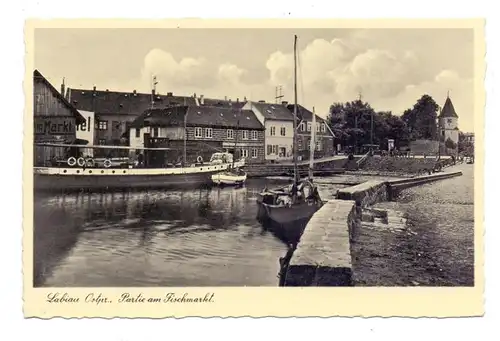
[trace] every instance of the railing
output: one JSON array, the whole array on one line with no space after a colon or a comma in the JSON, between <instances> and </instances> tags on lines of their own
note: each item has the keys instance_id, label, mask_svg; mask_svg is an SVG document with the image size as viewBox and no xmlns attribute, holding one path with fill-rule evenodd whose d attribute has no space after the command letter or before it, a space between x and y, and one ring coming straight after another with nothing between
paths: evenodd
<instances>
[{"instance_id":1,"label":"railing","mask_svg":"<svg viewBox=\"0 0 500 341\"><path fill-rule=\"evenodd\" d=\"M360 167L368 158L370 154L370 152L368 152L360 158L357 162L357 166Z\"/></svg>"}]
</instances>

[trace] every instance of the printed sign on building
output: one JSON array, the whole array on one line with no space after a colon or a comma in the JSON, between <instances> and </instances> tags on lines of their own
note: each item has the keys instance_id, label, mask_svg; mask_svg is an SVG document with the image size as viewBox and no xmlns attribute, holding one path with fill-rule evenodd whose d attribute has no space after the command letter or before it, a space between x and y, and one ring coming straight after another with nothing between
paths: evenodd
<instances>
[{"instance_id":1,"label":"printed sign on building","mask_svg":"<svg viewBox=\"0 0 500 341\"><path fill-rule=\"evenodd\" d=\"M57 135L59 136L68 135L70 136L75 134L75 121L74 117L48 116L37 116L34 118L35 130L35 135L48 135L52 136Z\"/></svg>"},{"instance_id":2,"label":"printed sign on building","mask_svg":"<svg viewBox=\"0 0 500 341\"><path fill-rule=\"evenodd\" d=\"M79 113L85 118L85 122L81 124L76 126L76 138L88 141L88 145L94 145L95 122L94 119L94 112L79 110ZM89 156L93 156L93 149L86 149L83 153Z\"/></svg>"}]
</instances>

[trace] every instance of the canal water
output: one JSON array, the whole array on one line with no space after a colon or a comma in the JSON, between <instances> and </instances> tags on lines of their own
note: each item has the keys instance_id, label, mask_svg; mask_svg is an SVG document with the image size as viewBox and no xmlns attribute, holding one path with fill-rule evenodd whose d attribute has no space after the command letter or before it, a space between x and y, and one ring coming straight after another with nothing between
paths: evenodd
<instances>
[{"instance_id":1,"label":"canal water","mask_svg":"<svg viewBox=\"0 0 500 341\"><path fill-rule=\"evenodd\" d=\"M37 197L35 201L34 230L35 263L34 272L35 286L87 287L116 286L278 286L279 258L287 252L287 244L264 228L257 220L256 193L264 188L266 180L249 179L245 187L237 189L232 188L201 190L134 192L127 193L83 194ZM340 186L318 178L320 194L325 198L331 198ZM269 186L280 182L272 181Z\"/></svg>"},{"instance_id":2,"label":"canal water","mask_svg":"<svg viewBox=\"0 0 500 341\"><path fill-rule=\"evenodd\" d=\"M462 164L445 170L448 171L461 171L464 175L404 190L395 202L378 203L375 207L388 212L387 222L363 222L352 246L355 285L360 286L474 286L474 165Z\"/></svg>"}]
</instances>

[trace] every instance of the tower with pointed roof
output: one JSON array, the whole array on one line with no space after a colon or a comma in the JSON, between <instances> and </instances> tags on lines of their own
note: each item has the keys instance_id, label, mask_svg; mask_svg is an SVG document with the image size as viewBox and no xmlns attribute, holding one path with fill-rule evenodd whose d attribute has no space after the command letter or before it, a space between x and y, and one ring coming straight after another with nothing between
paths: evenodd
<instances>
[{"instance_id":1,"label":"tower with pointed roof","mask_svg":"<svg viewBox=\"0 0 500 341\"><path fill-rule=\"evenodd\" d=\"M448 93L447 98L438 118L440 139L444 143L448 138L457 144L459 137L458 120L458 116L453 105Z\"/></svg>"}]
</instances>

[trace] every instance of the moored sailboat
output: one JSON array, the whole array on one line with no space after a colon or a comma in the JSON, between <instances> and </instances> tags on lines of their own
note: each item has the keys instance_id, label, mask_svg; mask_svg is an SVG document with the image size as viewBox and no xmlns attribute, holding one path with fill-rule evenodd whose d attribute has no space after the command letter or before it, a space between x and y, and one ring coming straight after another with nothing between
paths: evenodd
<instances>
[{"instance_id":1,"label":"moored sailboat","mask_svg":"<svg viewBox=\"0 0 500 341\"><path fill-rule=\"evenodd\" d=\"M281 226L286 228L307 222L312 216L323 204L318 192L317 188L313 183L314 149L315 151L315 113L313 113L313 125L311 129L310 161L309 170L309 177L305 181L299 182L299 176L297 162L297 145L296 140L297 118L297 91L296 48L297 36L295 36L294 47L294 100L295 98L293 127L294 131L293 146L294 174L293 183L289 186L271 190L265 189L257 195L257 203L259 207L258 214L258 219L262 221L267 221Z\"/></svg>"}]
</instances>

